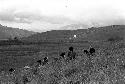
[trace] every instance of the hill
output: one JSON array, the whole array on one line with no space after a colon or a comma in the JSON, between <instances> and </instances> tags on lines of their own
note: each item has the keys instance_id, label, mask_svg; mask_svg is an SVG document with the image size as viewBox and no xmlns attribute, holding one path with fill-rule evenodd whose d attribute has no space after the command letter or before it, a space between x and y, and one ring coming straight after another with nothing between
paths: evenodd
<instances>
[{"instance_id":1,"label":"hill","mask_svg":"<svg viewBox=\"0 0 125 84\"><path fill-rule=\"evenodd\" d=\"M81 26L77 26L77 30L54 30L45 32L32 35L27 38L22 39L25 40L33 42L76 42L91 41L108 41L119 40L123 40L125 38L124 33L125 35L125 25L110 25L112 26L97 27L99 28L94 27L86 29L80 29L82 28ZM68 26L64 26L67 27L69 28L69 24ZM73 25L70 26L73 27ZM75 27L76 29L76 26Z\"/></svg>"},{"instance_id":2,"label":"hill","mask_svg":"<svg viewBox=\"0 0 125 84\"><path fill-rule=\"evenodd\" d=\"M2 26L0 23L0 40L5 40L9 38L19 37L17 38L27 37L33 34L35 34L35 32L30 31L17 28L8 27L6 26Z\"/></svg>"},{"instance_id":3,"label":"hill","mask_svg":"<svg viewBox=\"0 0 125 84\"><path fill-rule=\"evenodd\" d=\"M87 38L90 40L95 41L109 41L113 40L111 41L115 40L113 41L124 40L125 38L124 34L125 36L125 25L110 25L112 26L107 26L96 28L91 29L90 27L90 32L91 33L87 34Z\"/></svg>"}]
</instances>

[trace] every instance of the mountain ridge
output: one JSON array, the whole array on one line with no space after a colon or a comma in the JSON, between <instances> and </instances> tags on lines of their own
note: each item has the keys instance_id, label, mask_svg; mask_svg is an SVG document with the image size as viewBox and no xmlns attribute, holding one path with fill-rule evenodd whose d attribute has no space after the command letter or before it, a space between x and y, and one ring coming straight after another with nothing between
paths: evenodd
<instances>
[{"instance_id":1,"label":"mountain ridge","mask_svg":"<svg viewBox=\"0 0 125 84\"><path fill-rule=\"evenodd\" d=\"M22 38L23 37L27 37L36 33L36 32L26 30L17 28L10 27L4 26L0 24L0 40L13 39L15 37Z\"/></svg>"},{"instance_id":2,"label":"mountain ridge","mask_svg":"<svg viewBox=\"0 0 125 84\"><path fill-rule=\"evenodd\" d=\"M106 41L111 38L115 38L115 36L118 37L123 37L121 38L125 39L125 25L111 25L109 26L97 27L93 27L86 29L80 29L82 28L75 30L54 30L45 32L32 35L27 38L25 38L25 40L27 39L28 41L37 42L69 42L76 41L74 42L79 41L103 41L105 40Z\"/></svg>"}]
</instances>

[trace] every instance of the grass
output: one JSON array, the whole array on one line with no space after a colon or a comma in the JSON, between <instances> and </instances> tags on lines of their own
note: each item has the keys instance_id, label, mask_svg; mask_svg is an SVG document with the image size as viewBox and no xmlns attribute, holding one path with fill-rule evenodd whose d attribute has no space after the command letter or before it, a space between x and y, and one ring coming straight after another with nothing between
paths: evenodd
<instances>
[{"instance_id":1,"label":"grass","mask_svg":"<svg viewBox=\"0 0 125 84\"><path fill-rule=\"evenodd\" d=\"M124 47L120 45L124 45L123 41L119 42L112 43L108 42L99 42L83 43L85 44L80 43L76 43L58 44L48 44L24 46L12 46L0 47L1 53L0 51L1 61L1 69L4 68L7 70L5 72L1 72L0 77L1 84L23 84L23 78L26 77L28 81L28 84L81 84L125 84L125 66L124 68L125 59L124 55L125 51ZM78 56L76 60L68 62L68 63L64 60L59 60L55 61L54 62L53 57L58 57L60 52L64 52L63 51L67 52L69 46L73 46ZM83 49L87 49L91 46L92 46L96 49L96 53L95 54L92 58L92 62L89 62L86 55L83 53ZM44 56L48 56L50 61L45 67L41 66L38 68L35 67L33 63L38 59L42 59ZM8 73L7 71L9 67L14 67L18 69L13 73ZM24 69L23 66L28 65L29 63L32 68L26 69ZM33 54L27 53L29 52L33 52ZM24 52L25 54L23 55L20 54Z\"/></svg>"}]
</instances>

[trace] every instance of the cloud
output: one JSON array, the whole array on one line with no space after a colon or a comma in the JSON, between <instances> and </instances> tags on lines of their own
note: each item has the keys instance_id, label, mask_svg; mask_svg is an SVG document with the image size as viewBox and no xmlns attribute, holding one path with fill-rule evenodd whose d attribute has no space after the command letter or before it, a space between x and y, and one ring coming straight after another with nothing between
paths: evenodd
<instances>
[{"instance_id":1,"label":"cloud","mask_svg":"<svg viewBox=\"0 0 125 84\"><path fill-rule=\"evenodd\" d=\"M33 12L20 12L22 13L18 12L20 13L16 13L16 16L21 18L25 18L29 20L30 21L35 22L33 21L46 22L53 24L63 24L67 23L76 22L71 19L67 17L63 16L48 16L43 14L39 14L37 11L37 13Z\"/></svg>"},{"instance_id":2,"label":"cloud","mask_svg":"<svg viewBox=\"0 0 125 84\"><path fill-rule=\"evenodd\" d=\"M22 12L21 10L21 13L18 9L18 11L13 9L14 10L5 10L0 12L0 19L1 21L10 22L21 23L25 23L29 24L34 22L37 21L41 22L45 22L53 24L63 24L67 23L76 22L68 18L61 16L60 17L56 16L48 16L37 13L39 12L35 13L34 11L32 12L24 12L26 11Z\"/></svg>"},{"instance_id":3,"label":"cloud","mask_svg":"<svg viewBox=\"0 0 125 84\"><path fill-rule=\"evenodd\" d=\"M15 25L15 27L27 28L35 30L37 29L43 31L41 30L46 30L59 29L60 26L74 24L80 23L85 25L94 26L99 26L117 24L125 24L125 9L124 0L83 0L0 0L0 21L4 22L5 24L7 23L12 26Z\"/></svg>"},{"instance_id":4,"label":"cloud","mask_svg":"<svg viewBox=\"0 0 125 84\"><path fill-rule=\"evenodd\" d=\"M22 23L30 23L32 22L27 19L28 18L22 17L20 17L16 16L15 12L14 14L15 10L7 10L5 11L1 11L0 14L0 20L2 21L9 22Z\"/></svg>"},{"instance_id":5,"label":"cloud","mask_svg":"<svg viewBox=\"0 0 125 84\"><path fill-rule=\"evenodd\" d=\"M125 25L125 16L123 11L119 11L118 9L112 8L108 6L106 7L102 7L98 8L88 9L89 10L82 12L84 13L79 14L79 16L75 19L78 20L84 23L85 24L89 25L90 26L99 26L112 25L116 25L114 24L119 25L117 24L121 25ZM87 12L88 11L90 12Z\"/></svg>"}]
</instances>

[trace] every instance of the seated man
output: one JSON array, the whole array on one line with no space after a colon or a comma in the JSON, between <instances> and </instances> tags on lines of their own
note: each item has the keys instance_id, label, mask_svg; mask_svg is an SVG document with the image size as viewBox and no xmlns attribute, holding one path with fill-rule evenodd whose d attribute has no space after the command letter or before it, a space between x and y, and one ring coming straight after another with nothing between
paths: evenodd
<instances>
[{"instance_id":1,"label":"seated man","mask_svg":"<svg viewBox=\"0 0 125 84\"><path fill-rule=\"evenodd\" d=\"M44 57L42 64L43 62L43 66L44 65L48 63L48 57Z\"/></svg>"},{"instance_id":2,"label":"seated man","mask_svg":"<svg viewBox=\"0 0 125 84\"><path fill-rule=\"evenodd\" d=\"M65 57L65 52L63 52L59 55L64 59Z\"/></svg>"},{"instance_id":3,"label":"seated man","mask_svg":"<svg viewBox=\"0 0 125 84\"><path fill-rule=\"evenodd\" d=\"M12 67L11 69L10 67L9 72L14 72L15 71Z\"/></svg>"},{"instance_id":4,"label":"seated man","mask_svg":"<svg viewBox=\"0 0 125 84\"><path fill-rule=\"evenodd\" d=\"M89 51L85 50L84 49L84 53L88 55L89 55Z\"/></svg>"},{"instance_id":5,"label":"seated man","mask_svg":"<svg viewBox=\"0 0 125 84\"><path fill-rule=\"evenodd\" d=\"M43 61L39 60L37 62L40 66L42 62Z\"/></svg>"}]
</instances>

